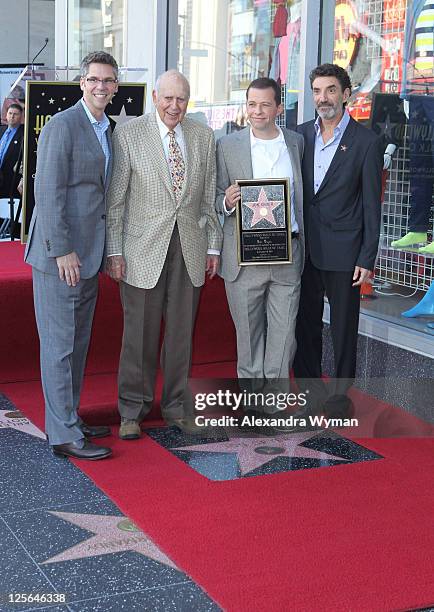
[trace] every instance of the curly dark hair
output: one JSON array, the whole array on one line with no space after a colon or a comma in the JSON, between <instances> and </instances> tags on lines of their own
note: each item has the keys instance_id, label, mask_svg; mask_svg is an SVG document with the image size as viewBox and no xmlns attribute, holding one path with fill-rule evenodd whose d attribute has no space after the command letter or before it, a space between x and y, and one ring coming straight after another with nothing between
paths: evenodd
<instances>
[{"instance_id":1,"label":"curly dark hair","mask_svg":"<svg viewBox=\"0 0 434 612\"><path fill-rule=\"evenodd\" d=\"M335 77L339 82L342 88L342 91L349 88L350 94L352 89L350 77L345 69L335 64L326 63L316 67L316 68L312 70L309 76L311 87L312 88L314 80L319 77Z\"/></svg>"}]
</instances>

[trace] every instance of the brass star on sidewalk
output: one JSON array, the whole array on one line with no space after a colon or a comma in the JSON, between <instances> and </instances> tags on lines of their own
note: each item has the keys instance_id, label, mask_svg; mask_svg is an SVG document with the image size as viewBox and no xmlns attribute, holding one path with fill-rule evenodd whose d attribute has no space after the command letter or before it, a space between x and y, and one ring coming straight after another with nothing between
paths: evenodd
<instances>
[{"instance_id":1,"label":"brass star on sidewalk","mask_svg":"<svg viewBox=\"0 0 434 612\"><path fill-rule=\"evenodd\" d=\"M42 565L70 560L75 560L119 552L130 551L136 552L165 565L177 569L176 565L129 519L123 516L110 516L50 511L49 513L95 534L83 541L44 561Z\"/></svg>"}]
</instances>

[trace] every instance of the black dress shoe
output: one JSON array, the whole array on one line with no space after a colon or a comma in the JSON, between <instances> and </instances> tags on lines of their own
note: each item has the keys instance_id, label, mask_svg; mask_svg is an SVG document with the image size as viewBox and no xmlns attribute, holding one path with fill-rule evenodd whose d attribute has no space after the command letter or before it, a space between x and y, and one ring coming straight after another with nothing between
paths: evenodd
<instances>
[{"instance_id":1,"label":"black dress shoe","mask_svg":"<svg viewBox=\"0 0 434 612\"><path fill-rule=\"evenodd\" d=\"M105 437L111 435L111 429L107 426L92 426L85 423L82 423L80 427L85 437L89 437L100 438Z\"/></svg>"},{"instance_id":2,"label":"black dress shoe","mask_svg":"<svg viewBox=\"0 0 434 612\"><path fill-rule=\"evenodd\" d=\"M76 442L65 443L58 445L52 445L52 450L54 454L58 456L71 457L79 459L96 460L102 459L110 456L112 452L110 448L98 446L90 442L86 439L84 439L84 443L80 440Z\"/></svg>"}]
</instances>

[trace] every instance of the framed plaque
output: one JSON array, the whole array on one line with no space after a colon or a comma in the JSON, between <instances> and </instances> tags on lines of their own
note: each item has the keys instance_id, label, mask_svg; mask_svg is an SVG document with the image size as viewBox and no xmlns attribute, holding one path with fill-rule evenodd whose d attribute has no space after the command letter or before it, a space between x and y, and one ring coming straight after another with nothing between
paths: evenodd
<instances>
[{"instance_id":1,"label":"framed plaque","mask_svg":"<svg viewBox=\"0 0 434 612\"><path fill-rule=\"evenodd\" d=\"M241 180L236 181L241 191L241 197L236 206L238 264L242 266L268 264L287 264L292 262L290 195L289 178L277 178L275 179L263 179Z\"/></svg>"}]
</instances>

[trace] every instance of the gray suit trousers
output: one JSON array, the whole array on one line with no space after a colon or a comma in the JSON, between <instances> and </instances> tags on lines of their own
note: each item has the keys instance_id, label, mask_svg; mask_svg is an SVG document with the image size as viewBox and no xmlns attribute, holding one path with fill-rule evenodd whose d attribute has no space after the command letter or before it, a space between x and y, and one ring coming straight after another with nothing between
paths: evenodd
<instances>
[{"instance_id":1,"label":"gray suit trousers","mask_svg":"<svg viewBox=\"0 0 434 612\"><path fill-rule=\"evenodd\" d=\"M67 443L83 438L78 410L85 365L98 289L98 276L80 280L76 287L70 287L56 275L45 273L32 268L35 313L40 341L40 352L41 374L46 410L46 432L51 445Z\"/></svg>"},{"instance_id":2,"label":"gray suit trousers","mask_svg":"<svg viewBox=\"0 0 434 612\"><path fill-rule=\"evenodd\" d=\"M239 379L252 379L251 390L263 388L265 382L280 379L287 382L296 348L295 327L300 294L301 274L301 254L298 241L293 240L293 261L288 281L284 283L273 279L272 265L263 265L244 267L233 282L224 281L229 307L236 328L238 361L237 362L237 371ZM258 382L255 386L253 379Z\"/></svg>"}]
</instances>

